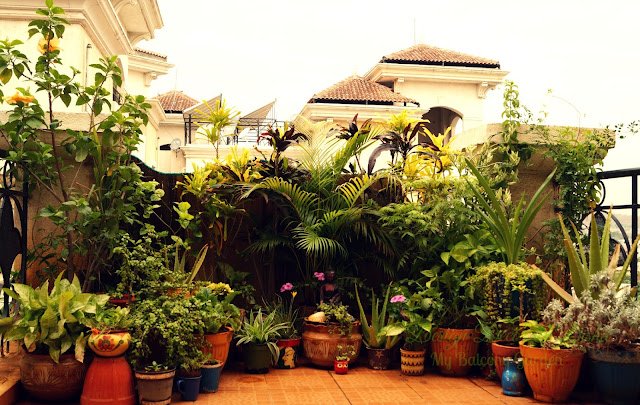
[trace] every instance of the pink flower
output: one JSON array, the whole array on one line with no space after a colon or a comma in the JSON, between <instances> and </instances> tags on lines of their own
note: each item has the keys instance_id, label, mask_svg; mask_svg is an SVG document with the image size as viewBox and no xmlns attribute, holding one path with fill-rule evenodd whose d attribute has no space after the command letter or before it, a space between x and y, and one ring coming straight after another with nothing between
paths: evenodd
<instances>
[{"instance_id":1,"label":"pink flower","mask_svg":"<svg viewBox=\"0 0 640 405\"><path fill-rule=\"evenodd\" d=\"M405 301L407 299L402 295L394 295L390 300L391 303L395 303L399 302L401 303Z\"/></svg>"},{"instance_id":2,"label":"pink flower","mask_svg":"<svg viewBox=\"0 0 640 405\"><path fill-rule=\"evenodd\" d=\"M286 283L281 286L280 292L283 292L292 290L293 286L291 283Z\"/></svg>"},{"instance_id":3,"label":"pink flower","mask_svg":"<svg viewBox=\"0 0 640 405\"><path fill-rule=\"evenodd\" d=\"M316 277L318 281L323 281L325 280L325 276L324 273L320 272L314 272L314 276Z\"/></svg>"}]
</instances>

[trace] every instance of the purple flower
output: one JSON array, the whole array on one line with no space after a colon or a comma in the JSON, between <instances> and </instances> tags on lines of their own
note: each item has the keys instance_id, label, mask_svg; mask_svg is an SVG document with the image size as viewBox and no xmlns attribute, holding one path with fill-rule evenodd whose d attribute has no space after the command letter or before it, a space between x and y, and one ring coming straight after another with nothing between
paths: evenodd
<instances>
[{"instance_id":1,"label":"purple flower","mask_svg":"<svg viewBox=\"0 0 640 405\"><path fill-rule=\"evenodd\" d=\"M401 303L405 301L407 299L402 295L394 295L390 300L391 303L395 303L399 302Z\"/></svg>"},{"instance_id":2,"label":"purple flower","mask_svg":"<svg viewBox=\"0 0 640 405\"><path fill-rule=\"evenodd\" d=\"M287 283L283 284L280 290L280 292L283 292L292 290L293 286L291 283Z\"/></svg>"},{"instance_id":3,"label":"purple flower","mask_svg":"<svg viewBox=\"0 0 640 405\"><path fill-rule=\"evenodd\" d=\"M325 280L325 276L324 273L320 272L314 272L314 276L316 277L318 281L323 281Z\"/></svg>"}]
</instances>

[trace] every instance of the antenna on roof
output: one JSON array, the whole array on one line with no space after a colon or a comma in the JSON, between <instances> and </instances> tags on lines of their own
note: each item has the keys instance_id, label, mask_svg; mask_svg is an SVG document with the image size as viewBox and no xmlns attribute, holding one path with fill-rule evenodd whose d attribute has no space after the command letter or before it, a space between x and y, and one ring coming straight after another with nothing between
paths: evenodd
<instances>
[{"instance_id":1,"label":"antenna on roof","mask_svg":"<svg viewBox=\"0 0 640 405\"><path fill-rule=\"evenodd\" d=\"M414 46L417 45L416 40L416 18L414 18L413 25L413 44Z\"/></svg>"}]
</instances>

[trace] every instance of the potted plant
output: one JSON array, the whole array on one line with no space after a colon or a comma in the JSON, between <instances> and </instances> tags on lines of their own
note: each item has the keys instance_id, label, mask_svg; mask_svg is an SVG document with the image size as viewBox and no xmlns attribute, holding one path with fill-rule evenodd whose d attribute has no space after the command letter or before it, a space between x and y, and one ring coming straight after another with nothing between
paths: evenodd
<instances>
[{"instance_id":1,"label":"potted plant","mask_svg":"<svg viewBox=\"0 0 640 405\"><path fill-rule=\"evenodd\" d=\"M334 361L334 370L336 374L347 374L349 367L349 361L356 355L356 351L354 345L348 345L345 347L338 345L337 348L337 354Z\"/></svg>"},{"instance_id":2,"label":"potted plant","mask_svg":"<svg viewBox=\"0 0 640 405\"><path fill-rule=\"evenodd\" d=\"M208 359L208 355L206 355L199 350L193 350L188 358L182 359L178 372L176 383L177 389L180 393L183 401L197 401L199 391L200 393L201 374L201 370Z\"/></svg>"},{"instance_id":3,"label":"potted plant","mask_svg":"<svg viewBox=\"0 0 640 405\"><path fill-rule=\"evenodd\" d=\"M232 300L238 295L238 292L231 289L229 285L224 283L211 283L204 287L197 290L195 297L203 303L204 341L202 348L203 353L207 355L221 363L223 368L228 356L230 346L234 331L239 330L241 323L241 311L236 305L232 304Z\"/></svg>"},{"instance_id":4,"label":"potted plant","mask_svg":"<svg viewBox=\"0 0 640 405\"><path fill-rule=\"evenodd\" d=\"M519 351L518 343L520 334L516 326L528 319L539 319L544 303L544 282L541 270L526 263L512 264L508 265L504 262L492 262L486 265L478 267L475 274L469 279L478 293L483 310L480 330L486 341L491 343L491 348L498 378L500 378L504 369L503 357L514 357Z\"/></svg>"},{"instance_id":5,"label":"potted plant","mask_svg":"<svg viewBox=\"0 0 640 405\"><path fill-rule=\"evenodd\" d=\"M19 341L27 351L20 362L20 368L22 384L26 391L34 398L47 401L53 400L64 401L76 399L80 396L88 364L84 363L85 349L89 336L86 324L88 318L94 315L109 299L108 295L97 295L81 292L81 286L77 276L71 281L62 278L62 272L55 280L50 292L49 280L45 281L43 285L35 289L23 284L13 284L12 289L4 288L3 291L14 299L19 305L19 311L11 318L4 318L0 324L0 332L4 332L4 338L8 341ZM71 349L75 354L67 354Z\"/></svg>"},{"instance_id":6,"label":"potted plant","mask_svg":"<svg viewBox=\"0 0 640 405\"><path fill-rule=\"evenodd\" d=\"M401 364L401 373L405 375L414 376L418 376L424 374L424 367L426 347L430 338L433 325L432 322L434 310L433 305L433 300L429 300L425 291L413 293L408 300L403 294L408 294L408 289L400 289L401 294L394 296L390 301L390 316L401 320L388 325L380 332L386 334L393 334L400 331L404 337L404 345L400 348Z\"/></svg>"},{"instance_id":7,"label":"potted plant","mask_svg":"<svg viewBox=\"0 0 640 405\"><path fill-rule=\"evenodd\" d=\"M640 346L638 342L640 337L640 303L636 298L636 289L618 292L615 275L615 269L610 269L591 277L590 288L566 308L559 300L552 301L547 307L544 313L544 321L555 324L560 333L565 333L570 330L576 330L577 344L586 347L592 379L603 400L608 403L619 404L636 402L640 394L640 385L638 379L640 375Z\"/></svg>"},{"instance_id":8,"label":"potted plant","mask_svg":"<svg viewBox=\"0 0 640 405\"><path fill-rule=\"evenodd\" d=\"M360 322L356 320L348 311L348 306L337 304L321 304L318 308L320 312L315 313L306 318L304 324L304 332L302 335L302 342L305 355L313 364L322 367L329 368L333 367L338 345L346 346L351 345L355 347L356 355L351 358L350 362L353 363L359 354L362 340L362 336L359 331Z\"/></svg>"},{"instance_id":9,"label":"potted plant","mask_svg":"<svg viewBox=\"0 0 640 405\"><path fill-rule=\"evenodd\" d=\"M576 384L578 379L583 358L585 353L577 344L574 333L578 330L574 327L560 333L555 333L555 325L545 326L533 320L529 320L521 324L524 329L521 335L520 350L523 360L526 378L533 392L535 399L544 402L563 402L568 398Z\"/></svg>"},{"instance_id":10,"label":"potted plant","mask_svg":"<svg viewBox=\"0 0 640 405\"><path fill-rule=\"evenodd\" d=\"M129 308L114 307L106 309L98 309L96 316L88 320L87 325L93 329L87 344L97 356L90 365L85 380L81 399L81 403L135 403L135 394L134 377L130 367L124 355L129 346L131 337L127 330L134 320L129 313Z\"/></svg>"},{"instance_id":11,"label":"potted plant","mask_svg":"<svg viewBox=\"0 0 640 405\"><path fill-rule=\"evenodd\" d=\"M298 309L293 309L293 302L297 294L297 291L291 291L291 299L288 305L285 305L282 298L278 296L277 301L271 304L265 305L267 311L275 314L274 323L286 325L279 332L279 336L276 343L279 349L279 355L274 367L284 369L292 369L296 367L297 363L297 350L300 344L301 339L296 326L298 319ZM289 291L291 284L286 284L281 287L281 292Z\"/></svg>"},{"instance_id":12,"label":"potted plant","mask_svg":"<svg viewBox=\"0 0 640 405\"><path fill-rule=\"evenodd\" d=\"M172 394L175 372L175 368L166 364L161 364L154 361L149 364L135 370L135 375L137 383L138 398L140 403L170 403Z\"/></svg>"},{"instance_id":13,"label":"potted plant","mask_svg":"<svg viewBox=\"0 0 640 405\"><path fill-rule=\"evenodd\" d=\"M279 350L275 342L279 335L280 331L287 327L284 323L275 323L275 314L273 311L264 317L260 308L257 313L252 311L249 316L244 322L237 334L239 339L236 345L242 345L245 366L245 370L250 373L259 374L263 374L269 372L270 365L277 361Z\"/></svg>"},{"instance_id":14,"label":"potted plant","mask_svg":"<svg viewBox=\"0 0 640 405\"><path fill-rule=\"evenodd\" d=\"M372 290L371 324L369 324L359 297L357 285L355 289L356 293L356 299L359 307L362 329L363 341L367 349L369 366L374 369L379 369L383 370L388 369L391 361L391 350L401 339L404 328L398 326L391 328L386 328L387 323L392 324L394 318L390 316L387 320L387 303L390 302L389 298L391 287L389 284L380 312L379 311L379 302L376 298ZM397 295L390 299L392 303L397 302L404 299L404 296Z\"/></svg>"}]
</instances>

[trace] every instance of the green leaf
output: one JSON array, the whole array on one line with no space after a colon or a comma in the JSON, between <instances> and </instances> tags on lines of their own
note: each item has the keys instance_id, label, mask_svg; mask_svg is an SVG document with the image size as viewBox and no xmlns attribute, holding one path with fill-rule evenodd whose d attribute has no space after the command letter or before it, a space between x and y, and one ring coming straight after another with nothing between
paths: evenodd
<instances>
[{"instance_id":1,"label":"green leaf","mask_svg":"<svg viewBox=\"0 0 640 405\"><path fill-rule=\"evenodd\" d=\"M0 82L4 83L2 84L7 84L10 80L12 76L12 70L8 68L6 68L1 72L0 73Z\"/></svg>"},{"instance_id":2,"label":"green leaf","mask_svg":"<svg viewBox=\"0 0 640 405\"><path fill-rule=\"evenodd\" d=\"M82 145L84 146L80 147L76 150L75 161L78 162L82 162L87 158L88 154L89 151L87 145Z\"/></svg>"},{"instance_id":3,"label":"green leaf","mask_svg":"<svg viewBox=\"0 0 640 405\"><path fill-rule=\"evenodd\" d=\"M52 9L54 5L54 1L52 0L45 0L45 3L47 8Z\"/></svg>"}]
</instances>

